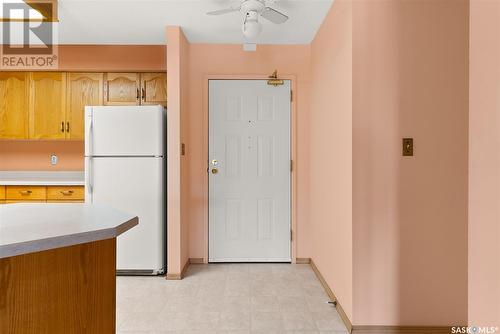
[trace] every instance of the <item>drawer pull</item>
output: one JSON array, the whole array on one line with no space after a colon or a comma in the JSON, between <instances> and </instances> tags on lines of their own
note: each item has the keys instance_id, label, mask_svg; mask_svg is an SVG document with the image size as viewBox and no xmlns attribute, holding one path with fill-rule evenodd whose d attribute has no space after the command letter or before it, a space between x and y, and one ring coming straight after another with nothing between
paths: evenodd
<instances>
[{"instance_id":1,"label":"drawer pull","mask_svg":"<svg viewBox=\"0 0 500 334\"><path fill-rule=\"evenodd\" d=\"M22 195L28 195L32 194L32 191L30 190L22 190L18 192Z\"/></svg>"},{"instance_id":2,"label":"drawer pull","mask_svg":"<svg viewBox=\"0 0 500 334\"><path fill-rule=\"evenodd\" d=\"M63 190L59 192L61 193L61 194L65 196L71 196L74 192L73 190L69 190L65 191Z\"/></svg>"}]
</instances>

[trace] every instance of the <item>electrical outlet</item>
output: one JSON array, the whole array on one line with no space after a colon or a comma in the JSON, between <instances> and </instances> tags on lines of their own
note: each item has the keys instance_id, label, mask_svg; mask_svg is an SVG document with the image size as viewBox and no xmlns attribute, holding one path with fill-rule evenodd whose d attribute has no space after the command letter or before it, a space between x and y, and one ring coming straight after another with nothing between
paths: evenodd
<instances>
[{"instance_id":1,"label":"electrical outlet","mask_svg":"<svg viewBox=\"0 0 500 334\"><path fill-rule=\"evenodd\" d=\"M56 165L58 163L58 159L57 155L53 154L52 156L51 154L51 165Z\"/></svg>"}]
</instances>

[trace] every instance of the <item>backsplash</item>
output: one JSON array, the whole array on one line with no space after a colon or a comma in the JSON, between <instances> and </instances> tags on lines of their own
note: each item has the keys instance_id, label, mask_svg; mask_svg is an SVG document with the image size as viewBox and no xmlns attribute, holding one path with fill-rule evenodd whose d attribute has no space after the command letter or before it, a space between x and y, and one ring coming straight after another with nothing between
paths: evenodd
<instances>
[{"instance_id":1,"label":"backsplash","mask_svg":"<svg viewBox=\"0 0 500 334\"><path fill-rule=\"evenodd\" d=\"M43 141L37 140L35 141L0 141L0 170L19 171L25 170L48 171L77 171L84 170L84 141ZM51 165L51 155L57 155L57 165Z\"/></svg>"}]
</instances>

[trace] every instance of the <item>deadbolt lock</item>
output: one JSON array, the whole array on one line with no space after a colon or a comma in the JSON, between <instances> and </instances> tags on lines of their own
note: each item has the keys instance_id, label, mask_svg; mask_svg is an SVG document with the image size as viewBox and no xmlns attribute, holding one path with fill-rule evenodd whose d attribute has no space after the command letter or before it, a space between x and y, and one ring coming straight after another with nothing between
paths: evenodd
<instances>
[{"instance_id":1,"label":"deadbolt lock","mask_svg":"<svg viewBox=\"0 0 500 334\"><path fill-rule=\"evenodd\" d=\"M214 168L210 171L212 171L212 174L217 174L218 173L218 169L216 168Z\"/></svg>"}]
</instances>

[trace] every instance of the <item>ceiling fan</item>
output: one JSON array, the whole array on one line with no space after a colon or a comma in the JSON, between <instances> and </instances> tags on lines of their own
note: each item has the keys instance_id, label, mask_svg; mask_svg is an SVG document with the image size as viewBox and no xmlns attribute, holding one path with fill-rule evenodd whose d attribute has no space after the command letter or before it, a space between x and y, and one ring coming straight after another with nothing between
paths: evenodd
<instances>
[{"instance_id":1,"label":"ceiling fan","mask_svg":"<svg viewBox=\"0 0 500 334\"><path fill-rule=\"evenodd\" d=\"M243 33L249 40L255 39L262 32L262 26L259 20L259 16L260 16L276 24L281 24L287 21L290 17L272 8L267 6L266 0L242 0L239 6L208 12L207 15L221 15L240 11L245 13L245 19L243 25Z\"/></svg>"}]
</instances>

